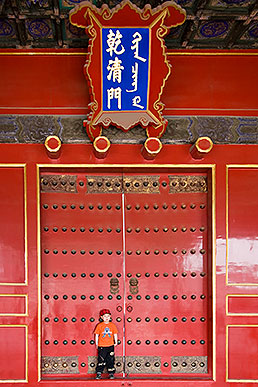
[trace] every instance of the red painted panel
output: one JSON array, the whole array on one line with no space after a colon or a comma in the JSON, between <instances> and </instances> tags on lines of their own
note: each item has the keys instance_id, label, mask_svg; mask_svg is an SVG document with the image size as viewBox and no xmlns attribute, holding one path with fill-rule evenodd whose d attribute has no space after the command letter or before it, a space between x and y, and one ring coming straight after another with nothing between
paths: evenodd
<instances>
[{"instance_id":1,"label":"red painted panel","mask_svg":"<svg viewBox=\"0 0 258 387\"><path fill-rule=\"evenodd\" d=\"M164 114L181 115L193 114L242 115L250 116L258 113L258 103L255 91L249 85L258 83L258 74L256 70L258 65L258 57L256 51L245 53L220 51L208 52L195 51L187 52L170 52L169 58L172 65L172 72L165 86L163 100L166 107ZM16 51L12 53L24 55L11 55L11 51L9 50L10 55L2 55L0 63L1 81L1 90L0 103L2 113L44 114L86 114L89 99L88 94L87 84L83 74L83 68L85 61L85 56L71 51L36 51L31 55L25 51ZM239 68L244 76L239 77ZM39 52L44 55L35 54Z\"/></svg>"},{"instance_id":2,"label":"red painted panel","mask_svg":"<svg viewBox=\"0 0 258 387\"><path fill-rule=\"evenodd\" d=\"M0 344L1 342L0 361L1 366L0 379L1 381L8 380L25 380L26 376L26 334L25 327L21 326L6 326L0 325Z\"/></svg>"},{"instance_id":3,"label":"red painted panel","mask_svg":"<svg viewBox=\"0 0 258 387\"><path fill-rule=\"evenodd\" d=\"M0 295L0 314L25 314L26 312L26 300L25 296L21 296L13 295L12 296Z\"/></svg>"},{"instance_id":4,"label":"red painted panel","mask_svg":"<svg viewBox=\"0 0 258 387\"><path fill-rule=\"evenodd\" d=\"M256 296L250 296L246 297L240 296L229 296L228 299L228 311L229 313L238 314L247 314L245 313L252 314L258 314L258 295Z\"/></svg>"},{"instance_id":5,"label":"red painted panel","mask_svg":"<svg viewBox=\"0 0 258 387\"><path fill-rule=\"evenodd\" d=\"M125 235L126 257L126 319L125 323L126 335L126 356L147 356L151 354L161 358L161 374L171 376L172 371L177 373L172 376L178 376L178 368L171 366L171 356L211 356L211 326L208 317L209 302L208 281L211 277L208 272L209 260L207 241L207 193L201 192L184 192L170 193L169 184L169 175L183 176L192 174L177 171L165 173L151 171L151 176L158 178L160 188L159 193L139 194L135 193L127 194L125 198L125 225L127 231ZM137 278L138 282L138 293L133 295L130 285L130 278ZM202 375L197 372L194 376L203 377L212 371L210 370ZM144 176L146 172L135 174ZM192 172L194 176L200 174Z\"/></svg>"},{"instance_id":6,"label":"red painted panel","mask_svg":"<svg viewBox=\"0 0 258 387\"><path fill-rule=\"evenodd\" d=\"M254 83L258 84L258 74L256 70L258 63L258 56L249 56L221 55L215 52L213 56L206 55L180 56L171 54L169 58L172 65L172 72L167 85L164 90L164 99L166 106L166 114L212 114L212 110L218 115L252 115L251 110L258 110L258 101L256 96L250 89L250 84ZM239 77L239 69L242 69L245 75Z\"/></svg>"},{"instance_id":7,"label":"red painted panel","mask_svg":"<svg viewBox=\"0 0 258 387\"><path fill-rule=\"evenodd\" d=\"M4 92L5 96L0 102L0 107L24 108L26 109L30 107L34 108L33 113L41 111L41 108L53 108L58 113L63 110L64 114L67 109L72 113L76 114L78 108L81 108L81 113L85 113L88 102L88 91L86 81L83 74L83 68L85 60L85 56L68 56L66 55L60 56L57 52L52 55L1 56L0 67L2 74L1 87ZM13 113L18 113L16 108Z\"/></svg>"},{"instance_id":8,"label":"red painted panel","mask_svg":"<svg viewBox=\"0 0 258 387\"><path fill-rule=\"evenodd\" d=\"M0 212L2 220L0 224L0 257L7 257L7 259L1 259L0 268L0 282L5 283L11 283L24 282L25 278L25 233L24 226L25 220L24 205L24 172L23 168L14 168L2 167L0 170L0 179L1 183L0 188Z\"/></svg>"},{"instance_id":9,"label":"red painted panel","mask_svg":"<svg viewBox=\"0 0 258 387\"><path fill-rule=\"evenodd\" d=\"M228 375L229 379L245 380L249 380L253 379L257 381L258 379L258 359L257 355L258 337L258 326L250 326L229 326L228 329L229 334L228 339Z\"/></svg>"},{"instance_id":10,"label":"red painted panel","mask_svg":"<svg viewBox=\"0 0 258 387\"><path fill-rule=\"evenodd\" d=\"M258 175L258 168L230 168L228 174L228 196L229 200L228 221L228 266L229 282L234 283L258 283L257 273L258 269L258 246L257 239L258 217L258 187L257 183Z\"/></svg>"},{"instance_id":11,"label":"red painted panel","mask_svg":"<svg viewBox=\"0 0 258 387\"><path fill-rule=\"evenodd\" d=\"M121 340L123 335L122 310L123 301L122 256L122 212L121 195L116 193L106 194L88 192L87 178L103 174L71 170L61 176L65 179L71 177L75 178L76 184L76 193L57 191L41 192L42 286L42 356L65 356L78 355L78 373L76 377L81 378L89 374L92 379L96 366L96 360L88 361L88 356L96 356L97 352L94 340L94 330L99 318L99 311L104 308L110 309L114 320L118 328L119 345L116 349L116 356L122 356ZM111 295L110 284L111 278L119 280L119 292ZM51 374L51 368L44 367L42 378L56 377L56 374ZM53 173L44 172L41 176L42 180L50 179ZM66 375L57 375L62 379L66 377L74 377L73 371ZM44 360L43 365L49 362Z\"/></svg>"}]
</instances>

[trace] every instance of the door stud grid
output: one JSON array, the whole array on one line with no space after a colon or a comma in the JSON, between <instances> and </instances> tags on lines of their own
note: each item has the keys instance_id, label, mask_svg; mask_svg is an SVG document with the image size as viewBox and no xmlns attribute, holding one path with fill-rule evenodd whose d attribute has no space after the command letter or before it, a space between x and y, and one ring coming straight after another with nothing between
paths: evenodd
<instances>
[{"instance_id":1,"label":"door stud grid","mask_svg":"<svg viewBox=\"0 0 258 387\"><path fill-rule=\"evenodd\" d=\"M208 372L207 369L207 356L173 356L171 359L171 373L175 374L177 373L181 373L186 374L193 373L204 374Z\"/></svg>"},{"instance_id":2,"label":"door stud grid","mask_svg":"<svg viewBox=\"0 0 258 387\"><path fill-rule=\"evenodd\" d=\"M95 372L96 352L92 333L97 322L99 309L108 307L119 330L119 344L116 348L116 367L118 373L164 375L189 374L208 374L207 361L210 324L208 317L209 311L208 282L209 278L207 215L207 178L205 174L199 175L136 175L99 176L75 172L66 175L42 173L41 178L41 204L42 294L42 375L55 373L88 375ZM77 353L75 359L69 354ZM126 355L124 365L122 355ZM186 355L194 352L196 356ZM66 355L60 357L58 353Z\"/></svg>"},{"instance_id":3,"label":"door stud grid","mask_svg":"<svg viewBox=\"0 0 258 387\"><path fill-rule=\"evenodd\" d=\"M125 356L125 373L129 375L130 374L152 374L161 373L161 358L158 356ZM97 362L97 356L88 356L88 363L89 373L95 373L95 370ZM122 373L124 368L123 365L123 356L116 356L115 361L116 373Z\"/></svg>"},{"instance_id":4,"label":"door stud grid","mask_svg":"<svg viewBox=\"0 0 258 387\"><path fill-rule=\"evenodd\" d=\"M62 356L64 357L56 356L43 356L41 359L41 370L42 374L77 374L79 373L78 364L78 356Z\"/></svg>"}]
</instances>

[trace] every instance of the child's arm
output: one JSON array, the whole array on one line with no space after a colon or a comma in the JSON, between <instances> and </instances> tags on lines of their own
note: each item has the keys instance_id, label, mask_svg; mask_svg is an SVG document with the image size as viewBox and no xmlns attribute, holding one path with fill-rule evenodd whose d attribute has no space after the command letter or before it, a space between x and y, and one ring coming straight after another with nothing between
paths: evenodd
<instances>
[{"instance_id":1,"label":"child's arm","mask_svg":"<svg viewBox=\"0 0 258 387\"><path fill-rule=\"evenodd\" d=\"M118 340L118 335L116 334L114 334L114 346L117 346Z\"/></svg>"},{"instance_id":2,"label":"child's arm","mask_svg":"<svg viewBox=\"0 0 258 387\"><path fill-rule=\"evenodd\" d=\"M97 348L98 346L99 335L97 334L95 334L95 342Z\"/></svg>"}]
</instances>

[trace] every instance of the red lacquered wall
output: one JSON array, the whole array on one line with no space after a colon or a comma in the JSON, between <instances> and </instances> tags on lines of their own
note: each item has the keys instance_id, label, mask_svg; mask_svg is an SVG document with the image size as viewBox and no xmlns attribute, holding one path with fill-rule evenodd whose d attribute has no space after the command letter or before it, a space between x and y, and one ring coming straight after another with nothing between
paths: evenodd
<instances>
[{"instance_id":1,"label":"red lacquered wall","mask_svg":"<svg viewBox=\"0 0 258 387\"><path fill-rule=\"evenodd\" d=\"M257 190L257 145L215 145L212 151L202 160L197 161L191 158L189 151L191 145L164 145L160 154L152 161L144 161L140 152L141 145L112 145L110 152L104 162L95 159L91 145L63 145L60 158L54 161L48 158L43 145L9 145L1 144L0 149L0 167L10 169L10 173L5 176L5 190L1 191L1 201L6 198L6 194L11 186L9 215L2 221L3 227L12 229L16 223L16 239L8 242L17 253L17 257L26 257L21 239L23 234L27 246L28 258L20 261L18 273L7 269L13 266L8 254L1 253L1 272L8 272L8 282L0 284L1 303L0 324L1 346L0 352L1 366L0 380L5 385L36 386L42 384L47 386L66 385L80 386L91 385L93 381L81 380L75 377L69 382L62 380L37 382L40 377L39 341L41 312L38 307L40 299L40 274L39 248L37 234L39 230L38 215L38 179L36 163L41 164L41 168L48 166L63 166L73 168L104 166L111 165L113 171L129 164L133 168L146 168L147 173L165 165L168 170L190 170L198 167L200 171L213 171L211 188L213 193L211 200L212 206L210 226L213 230L211 254L213 263L211 268L212 278L210 304L212 308L210 332L212 339L209 344L212 349L211 358L212 371L207 380L180 377L180 379L138 379L109 381L109 385L143 387L156 384L164 387L179 386L212 386L253 385L258 382L257 366L258 320L254 298L258 293L258 282L253 269L256 258L252 254L252 249L256 242L257 234L253 228L243 228L242 224L255 226L256 208L252 208L251 189ZM10 295L28 296L28 311L26 305ZM12 207L12 195L15 191L19 208ZM231 249L234 242L238 245L238 255ZM28 268L28 283L24 282L23 274ZM25 179L21 178L20 169L25 170ZM16 185L13 184L14 174L17 170ZM6 297L10 297L9 305L6 304ZM238 209L245 208L245 212Z\"/></svg>"},{"instance_id":2,"label":"red lacquered wall","mask_svg":"<svg viewBox=\"0 0 258 387\"><path fill-rule=\"evenodd\" d=\"M169 59L172 65L172 72L166 84L162 100L165 105L164 113L168 115L219 115L248 116L257 115L258 107L258 102L256 90L252 85L258 84L258 51L213 51L192 51L169 51ZM20 114L87 114L89 98L86 81L83 74L83 68L85 61L85 52L71 50L55 51L40 50L31 52L14 50L2 51L0 64L1 78L1 91L0 101L1 113Z\"/></svg>"}]
</instances>

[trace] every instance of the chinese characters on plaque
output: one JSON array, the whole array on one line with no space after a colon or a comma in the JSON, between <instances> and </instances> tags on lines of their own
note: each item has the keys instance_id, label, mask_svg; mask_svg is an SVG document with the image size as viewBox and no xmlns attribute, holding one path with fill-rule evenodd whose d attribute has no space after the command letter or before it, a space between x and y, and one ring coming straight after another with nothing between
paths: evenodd
<instances>
[{"instance_id":1,"label":"chinese characters on plaque","mask_svg":"<svg viewBox=\"0 0 258 387\"><path fill-rule=\"evenodd\" d=\"M149 61L149 42L150 40L148 28L102 28L102 93L103 111L134 111L147 109L148 95Z\"/></svg>"},{"instance_id":2,"label":"chinese characters on plaque","mask_svg":"<svg viewBox=\"0 0 258 387\"><path fill-rule=\"evenodd\" d=\"M168 121L162 114L165 106L161 99L164 87L171 71L171 66L167 56L164 38L169 32L171 28L183 24L186 18L186 11L173 1L166 1L154 8L147 2L143 8L139 8L129 0L121 0L117 5L111 8L103 1L101 7L97 7L89 1L83 1L70 11L69 19L72 25L85 29L85 33L89 35L88 51L84 68L84 73L88 82L90 100L89 105L89 112L83 123L89 137L93 143L95 157L104 158L110 146L110 141L102 133L104 129L115 127L126 132L132 128L142 127L146 129L147 140L145 142L146 158L152 159L160 152L162 145L159 139L165 131Z\"/></svg>"}]
</instances>

